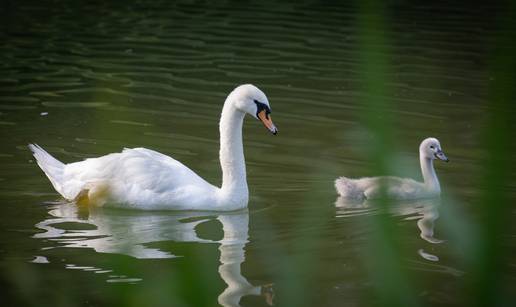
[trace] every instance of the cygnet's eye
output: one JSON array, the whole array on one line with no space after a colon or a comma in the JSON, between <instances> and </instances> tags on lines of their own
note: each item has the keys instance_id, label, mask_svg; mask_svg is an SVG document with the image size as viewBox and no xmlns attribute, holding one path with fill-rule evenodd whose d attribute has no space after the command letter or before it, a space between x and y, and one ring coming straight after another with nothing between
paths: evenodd
<instances>
[{"instance_id":1,"label":"cygnet's eye","mask_svg":"<svg viewBox=\"0 0 516 307\"><path fill-rule=\"evenodd\" d=\"M432 145L429 147L432 149L434 149L434 146Z\"/></svg>"}]
</instances>

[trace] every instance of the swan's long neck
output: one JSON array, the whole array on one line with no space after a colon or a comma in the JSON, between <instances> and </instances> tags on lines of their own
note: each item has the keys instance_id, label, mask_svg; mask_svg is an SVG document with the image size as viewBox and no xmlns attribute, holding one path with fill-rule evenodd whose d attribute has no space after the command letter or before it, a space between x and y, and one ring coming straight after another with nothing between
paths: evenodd
<instances>
[{"instance_id":1,"label":"swan's long neck","mask_svg":"<svg viewBox=\"0 0 516 307\"><path fill-rule=\"evenodd\" d=\"M248 190L246 178L246 173L245 160L243 151L242 134L242 129L245 113L235 108L231 100L231 94L226 100L223 108L219 126L220 132L220 160L223 176L221 192L225 201L244 202L247 204L248 194Z\"/></svg>"},{"instance_id":2,"label":"swan's long neck","mask_svg":"<svg viewBox=\"0 0 516 307\"><path fill-rule=\"evenodd\" d=\"M433 160L429 158L425 157L425 155L421 153L420 154L420 160L421 168L425 186L430 190L435 192L440 193L440 185L433 166Z\"/></svg>"}]
</instances>

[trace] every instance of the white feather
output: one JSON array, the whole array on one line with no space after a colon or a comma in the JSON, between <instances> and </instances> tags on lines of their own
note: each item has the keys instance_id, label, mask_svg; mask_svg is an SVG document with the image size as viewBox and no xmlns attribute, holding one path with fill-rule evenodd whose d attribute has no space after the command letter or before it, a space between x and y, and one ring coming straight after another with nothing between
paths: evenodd
<instances>
[{"instance_id":1,"label":"white feather","mask_svg":"<svg viewBox=\"0 0 516 307\"><path fill-rule=\"evenodd\" d=\"M66 199L80 202L85 200L98 206L106 205L149 210L169 209L176 210L235 210L247 207L248 195L241 131L244 115L257 111L255 99L269 105L266 96L257 88L251 85L243 85L236 88L226 99L220 121L221 144L220 157L223 174L223 183L221 188L213 186L177 160L152 150L143 148L125 149L120 153L115 153L65 165L57 160L37 145L29 145L39 165L50 180L55 189Z\"/></svg>"}]
</instances>

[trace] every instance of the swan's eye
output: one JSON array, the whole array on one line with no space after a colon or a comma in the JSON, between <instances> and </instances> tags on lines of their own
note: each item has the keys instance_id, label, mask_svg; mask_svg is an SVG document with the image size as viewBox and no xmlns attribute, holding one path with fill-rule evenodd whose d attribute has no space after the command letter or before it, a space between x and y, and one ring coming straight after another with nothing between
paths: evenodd
<instances>
[{"instance_id":1,"label":"swan's eye","mask_svg":"<svg viewBox=\"0 0 516 307\"><path fill-rule=\"evenodd\" d=\"M258 116L258 115L261 111L265 110L266 114L266 118L268 118L271 112L268 106L265 104L257 100L254 100L255 104L257 105L257 109L256 116Z\"/></svg>"},{"instance_id":2,"label":"swan's eye","mask_svg":"<svg viewBox=\"0 0 516 307\"><path fill-rule=\"evenodd\" d=\"M431 149L435 149L434 148L433 144L432 146L430 146Z\"/></svg>"}]
</instances>

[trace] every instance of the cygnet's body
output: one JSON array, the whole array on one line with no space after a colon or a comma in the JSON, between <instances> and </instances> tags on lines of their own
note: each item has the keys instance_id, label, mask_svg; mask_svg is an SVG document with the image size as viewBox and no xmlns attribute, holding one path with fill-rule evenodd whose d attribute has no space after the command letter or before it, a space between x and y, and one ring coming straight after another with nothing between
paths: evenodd
<instances>
[{"instance_id":1,"label":"cygnet's body","mask_svg":"<svg viewBox=\"0 0 516 307\"><path fill-rule=\"evenodd\" d=\"M245 114L249 114L258 119L275 135L277 131L270 117L270 108L268 100L264 93L255 86L249 84L239 86L230 93L225 101L220 120L220 151L219 155L223 176L221 189L206 181L189 168L173 158L146 148L125 149L120 153L114 153L69 164L64 164L53 157L37 145L29 145L38 164L50 180L55 189L66 199L80 203L98 206L106 205L146 210L208 210L225 211L246 208L248 200L248 191L242 139L242 127Z\"/></svg>"},{"instance_id":2,"label":"cygnet's body","mask_svg":"<svg viewBox=\"0 0 516 307\"><path fill-rule=\"evenodd\" d=\"M336 179L335 184L336 189L339 195L344 198L357 200L372 199L384 197L392 199L405 200L423 198L438 197L440 194L440 185L433 166L433 160L438 159L448 162L449 161L442 150L439 141L434 138L426 138L421 144L419 148L421 168L424 181L419 182L409 178L402 178L389 176L381 177L366 177L357 179L353 179L342 177Z\"/></svg>"}]
</instances>

